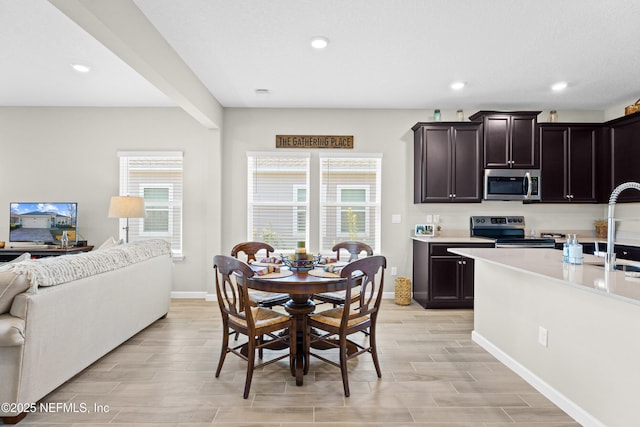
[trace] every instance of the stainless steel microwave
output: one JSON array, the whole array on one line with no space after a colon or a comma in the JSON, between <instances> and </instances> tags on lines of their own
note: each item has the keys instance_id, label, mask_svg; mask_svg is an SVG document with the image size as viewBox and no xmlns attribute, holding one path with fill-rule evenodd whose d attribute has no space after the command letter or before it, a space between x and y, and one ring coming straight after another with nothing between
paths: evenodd
<instances>
[{"instance_id":1,"label":"stainless steel microwave","mask_svg":"<svg viewBox=\"0 0 640 427\"><path fill-rule=\"evenodd\" d=\"M484 180L484 200L531 200L533 201L541 199L541 185L540 170L499 169L485 169Z\"/></svg>"}]
</instances>

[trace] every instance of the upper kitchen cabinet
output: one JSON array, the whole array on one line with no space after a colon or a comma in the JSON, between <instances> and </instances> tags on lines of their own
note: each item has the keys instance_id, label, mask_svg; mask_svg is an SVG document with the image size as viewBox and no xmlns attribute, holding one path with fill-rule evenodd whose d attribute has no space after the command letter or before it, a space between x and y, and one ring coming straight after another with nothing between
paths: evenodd
<instances>
[{"instance_id":1,"label":"upper kitchen cabinet","mask_svg":"<svg viewBox=\"0 0 640 427\"><path fill-rule=\"evenodd\" d=\"M449 202L481 202L482 198L481 180L482 174L482 124L467 122L439 122L435 123L417 123L412 129L414 133L414 203Z\"/></svg>"},{"instance_id":2,"label":"upper kitchen cabinet","mask_svg":"<svg viewBox=\"0 0 640 427\"><path fill-rule=\"evenodd\" d=\"M505 168L528 169L538 169L540 164L539 157L539 142L536 131L538 111L509 112L479 111L468 118L472 121L482 122L484 126L484 168Z\"/></svg>"},{"instance_id":3,"label":"upper kitchen cabinet","mask_svg":"<svg viewBox=\"0 0 640 427\"><path fill-rule=\"evenodd\" d=\"M541 188L542 202L561 203L573 202L586 203L598 203L597 182L597 154L599 138L602 126L593 124L545 123L538 126L541 151Z\"/></svg>"},{"instance_id":4,"label":"upper kitchen cabinet","mask_svg":"<svg viewBox=\"0 0 640 427\"><path fill-rule=\"evenodd\" d=\"M620 184L627 182L640 182L640 113L633 114L619 118L606 123L607 129L607 143L610 171L604 190L603 198L602 202L608 202L608 197L612 190ZM634 191L624 191L618 196L617 202L640 202L640 192Z\"/></svg>"}]
</instances>

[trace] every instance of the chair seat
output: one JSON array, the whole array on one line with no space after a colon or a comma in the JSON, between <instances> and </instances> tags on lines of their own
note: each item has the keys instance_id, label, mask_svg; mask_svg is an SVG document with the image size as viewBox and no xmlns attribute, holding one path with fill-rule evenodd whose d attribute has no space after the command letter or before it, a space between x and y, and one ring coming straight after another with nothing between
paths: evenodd
<instances>
[{"instance_id":1,"label":"chair seat","mask_svg":"<svg viewBox=\"0 0 640 427\"><path fill-rule=\"evenodd\" d=\"M343 313L343 307L337 307L332 309L313 314L310 315L310 320L322 323L336 328L340 327L341 320ZM350 319L347 324L348 328L350 328L362 323L369 321L369 317L370 316L366 315ZM355 314L358 312L352 309L350 313Z\"/></svg>"},{"instance_id":2,"label":"chair seat","mask_svg":"<svg viewBox=\"0 0 640 427\"><path fill-rule=\"evenodd\" d=\"M258 329L280 323L287 323L290 319L288 315L281 314L273 310L259 307L250 307L255 323L256 329ZM230 321L247 328L246 320L234 316L230 316Z\"/></svg>"},{"instance_id":3,"label":"chair seat","mask_svg":"<svg viewBox=\"0 0 640 427\"><path fill-rule=\"evenodd\" d=\"M327 303L331 303L335 305L340 305L345 304L346 291L342 290L342 291L327 292L323 293L314 294L314 298ZM360 287L353 287L351 295L351 302L356 302L360 297Z\"/></svg>"},{"instance_id":4,"label":"chair seat","mask_svg":"<svg viewBox=\"0 0 640 427\"><path fill-rule=\"evenodd\" d=\"M290 299L289 294L279 293L274 293L265 291L253 290L249 290L249 299L254 306L262 306L269 307L282 304Z\"/></svg>"}]
</instances>

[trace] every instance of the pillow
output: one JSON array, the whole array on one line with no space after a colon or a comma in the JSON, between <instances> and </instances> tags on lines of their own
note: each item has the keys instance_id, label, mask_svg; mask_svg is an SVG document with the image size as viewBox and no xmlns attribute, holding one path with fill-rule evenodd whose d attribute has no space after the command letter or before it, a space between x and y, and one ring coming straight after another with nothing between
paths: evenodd
<instances>
[{"instance_id":1,"label":"pillow","mask_svg":"<svg viewBox=\"0 0 640 427\"><path fill-rule=\"evenodd\" d=\"M3 265L0 269L0 314L9 312L15 296L29 289L30 283L24 275L17 275L13 272L9 270L11 265L31 258L30 253L24 253L17 258Z\"/></svg>"},{"instance_id":2,"label":"pillow","mask_svg":"<svg viewBox=\"0 0 640 427\"><path fill-rule=\"evenodd\" d=\"M108 248L116 245L117 243L114 237L112 236L108 238L95 250L99 250Z\"/></svg>"}]
</instances>

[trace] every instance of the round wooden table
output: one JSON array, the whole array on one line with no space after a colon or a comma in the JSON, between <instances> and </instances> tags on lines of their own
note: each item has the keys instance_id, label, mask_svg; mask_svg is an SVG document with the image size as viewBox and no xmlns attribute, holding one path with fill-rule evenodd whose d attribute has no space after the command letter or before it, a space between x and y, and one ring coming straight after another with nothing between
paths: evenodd
<instances>
[{"instance_id":1,"label":"round wooden table","mask_svg":"<svg viewBox=\"0 0 640 427\"><path fill-rule=\"evenodd\" d=\"M296 358L292 374L296 376L296 385L301 386L303 382L303 375L308 372L308 353L309 347L305 341L306 336L307 316L315 310L315 304L311 298L312 294L344 290L347 282L346 278L336 277L319 277L310 275L308 271L292 270L293 275L285 277L275 278L257 276L247 279L247 287L254 289L264 291L289 294L290 299L284 306L287 312L293 316L296 320L297 337L296 344Z\"/></svg>"}]
</instances>

